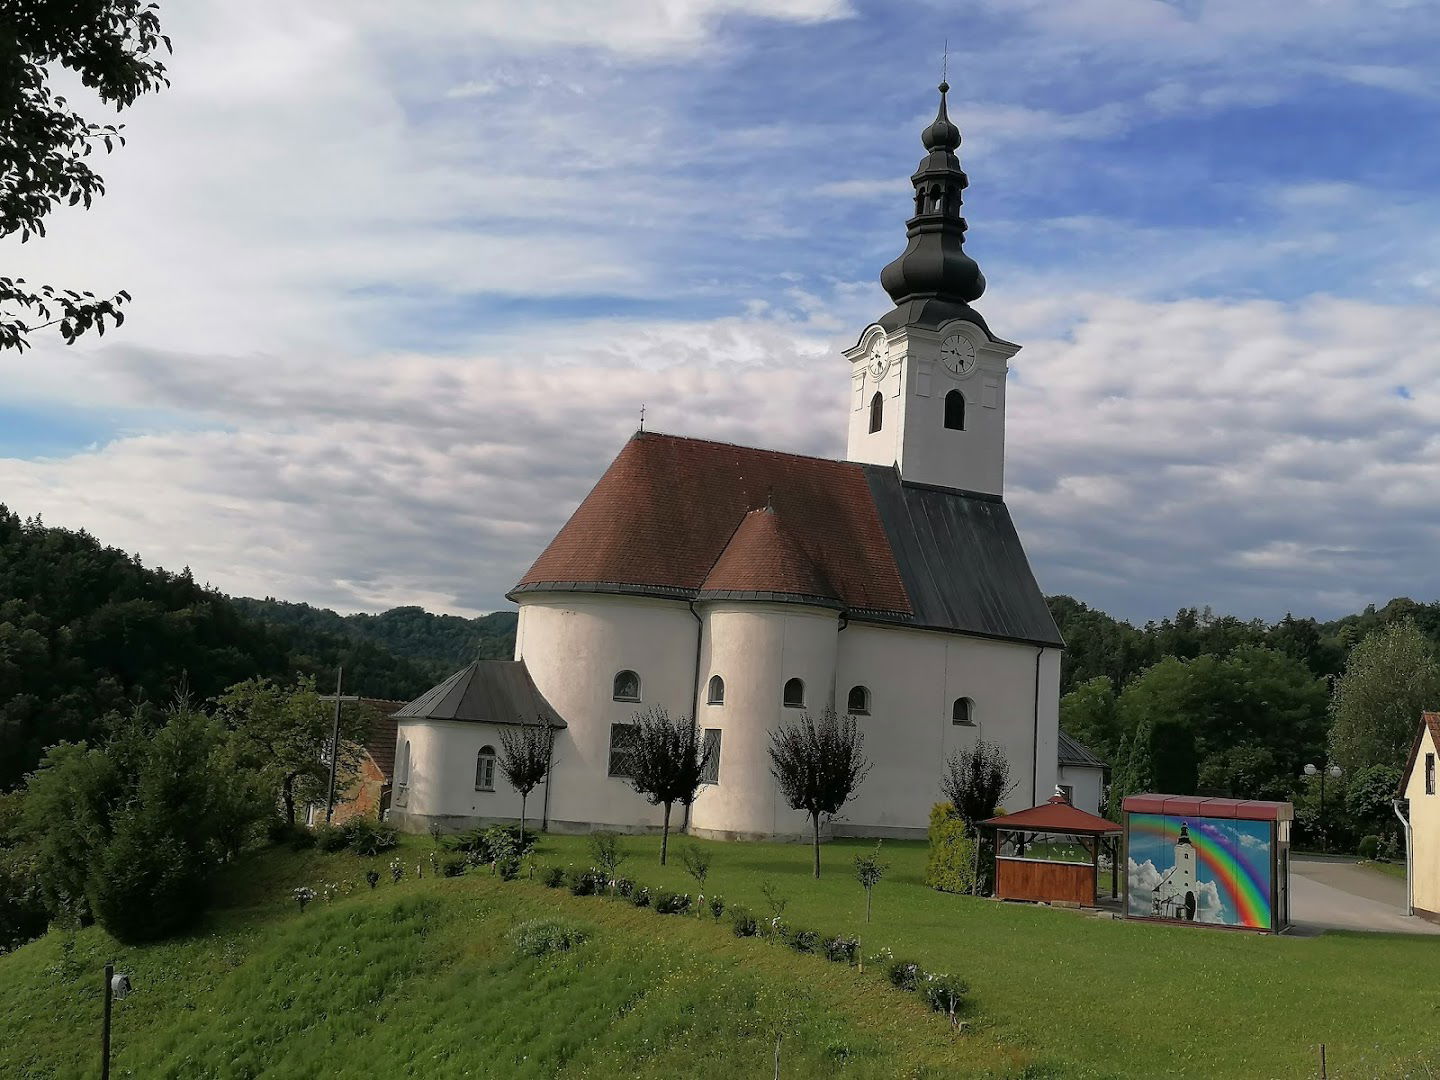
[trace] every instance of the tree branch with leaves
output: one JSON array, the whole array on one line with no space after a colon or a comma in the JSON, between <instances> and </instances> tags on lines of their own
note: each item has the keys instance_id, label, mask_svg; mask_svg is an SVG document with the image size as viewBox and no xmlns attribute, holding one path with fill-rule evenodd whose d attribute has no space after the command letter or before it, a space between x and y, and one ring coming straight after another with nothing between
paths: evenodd
<instances>
[{"instance_id":1,"label":"tree branch with leaves","mask_svg":"<svg viewBox=\"0 0 1440 1080\"><path fill-rule=\"evenodd\" d=\"M839 716L833 707L827 706L817 721L805 713L793 724L782 723L771 735L770 747L771 773L788 805L793 809L806 811L811 820L814 858L813 871L816 880L821 876L820 841L820 822L822 817L833 817L853 795L872 767L862 753L863 738L854 716Z\"/></svg>"},{"instance_id":2,"label":"tree branch with leaves","mask_svg":"<svg viewBox=\"0 0 1440 1080\"><path fill-rule=\"evenodd\" d=\"M549 771L553 746L553 731L542 717L534 723L525 723L515 727L502 728L500 732L501 752L498 762L501 773L522 798L521 841L523 846L526 823L526 806L529 794L545 779Z\"/></svg>"}]
</instances>

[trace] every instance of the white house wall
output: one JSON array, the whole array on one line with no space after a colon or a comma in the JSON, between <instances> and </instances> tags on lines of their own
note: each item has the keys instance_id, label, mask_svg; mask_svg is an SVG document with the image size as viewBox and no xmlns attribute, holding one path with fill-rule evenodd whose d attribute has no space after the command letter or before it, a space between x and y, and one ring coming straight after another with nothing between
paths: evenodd
<instances>
[{"instance_id":1,"label":"white house wall","mask_svg":"<svg viewBox=\"0 0 1440 1080\"><path fill-rule=\"evenodd\" d=\"M1440 761L1440 750L1427 728L1423 736L1420 749L1406 785L1405 794L1409 801L1409 816L1412 828L1412 874L1413 904L1415 909L1433 916L1440 915L1440 794L1425 794L1425 760L1427 754L1435 754Z\"/></svg>"},{"instance_id":2,"label":"white house wall","mask_svg":"<svg viewBox=\"0 0 1440 1080\"><path fill-rule=\"evenodd\" d=\"M1072 806L1098 816L1103 784L1103 769L1091 766L1060 765L1058 769L1057 784L1070 786L1072 790Z\"/></svg>"},{"instance_id":3,"label":"white house wall","mask_svg":"<svg viewBox=\"0 0 1440 1080\"><path fill-rule=\"evenodd\" d=\"M397 763L402 760L405 743L410 745L410 777L403 793L397 787L392 796L391 819L409 831L423 831L434 820L451 829L499 821L520 820L521 798L495 767L494 791L482 791L475 788L477 760L481 747L491 746L497 754L502 750L498 725L451 721L413 720L397 723ZM539 825L545 792L543 783L533 791L525 806L527 819Z\"/></svg>"}]
</instances>

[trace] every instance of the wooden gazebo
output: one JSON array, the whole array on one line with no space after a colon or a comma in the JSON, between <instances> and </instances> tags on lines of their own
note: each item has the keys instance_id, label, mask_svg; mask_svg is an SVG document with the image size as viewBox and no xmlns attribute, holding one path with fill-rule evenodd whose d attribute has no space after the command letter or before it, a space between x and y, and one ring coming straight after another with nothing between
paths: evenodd
<instances>
[{"instance_id":1,"label":"wooden gazebo","mask_svg":"<svg viewBox=\"0 0 1440 1080\"><path fill-rule=\"evenodd\" d=\"M1110 898L1118 897L1118 860L1122 825L1075 808L1060 791L1045 803L1013 814L998 816L979 823L995 830L996 898L1051 903L1070 903L1095 907L1098 893L1099 862L1102 851L1108 851L1111 867ZM1074 837L1087 857L1083 861L1058 852L1052 837Z\"/></svg>"}]
</instances>

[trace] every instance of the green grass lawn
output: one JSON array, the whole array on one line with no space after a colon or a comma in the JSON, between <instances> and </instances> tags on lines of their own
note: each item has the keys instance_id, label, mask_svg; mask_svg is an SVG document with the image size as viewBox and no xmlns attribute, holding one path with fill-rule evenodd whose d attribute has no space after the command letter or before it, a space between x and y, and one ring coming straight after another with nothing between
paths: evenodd
<instances>
[{"instance_id":1,"label":"green grass lawn","mask_svg":"<svg viewBox=\"0 0 1440 1080\"><path fill-rule=\"evenodd\" d=\"M1380 874L1402 879L1406 878L1406 865L1402 862L1361 861L1357 864Z\"/></svg>"},{"instance_id":2,"label":"green grass lawn","mask_svg":"<svg viewBox=\"0 0 1440 1080\"><path fill-rule=\"evenodd\" d=\"M348 1077L366 1075L448 1077L770 1077L776 1035L781 1035L783 1077L1309 1077L1317 1074L1318 1043L1326 1043L1331 1078L1431 1076L1440 1069L1440 941L1356 933L1300 940L1142 924L934 893L921 885L924 845L887 841L882 852L893 868L876 890L874 922L865 925L863 891L850 875L850 859L874 845L858 840L825 845L825 878L809 878L809 851L798 845L704 843L715 859L705 891L767 914L760 883L770 879L788 899L784 918L792 924L861 935L866 955L885 948L971 982L963 1034L878 978L758 940L734 938L727 920L668 915L474 871L461 878L414 880L413 863L431 848L429 838L406 839L407 880L299 909L288 897L295 884L359 880L365 869L389 861L270 851L246 860L222 881L222 904L191 937L140 949L123 949L98 930L52 934L0 960L0 1077L96 1076L101 966L111 957L132 974L138 991L116 1007L115 1076L143 1078ZM591 939L571 954L518 958L503 937L510 926L544 913L586 926ZM622 873L652 886L695 892L672 844L672 865L657 866L658 839L629 837ZM589 865L585 839L546 836L537 855L543 864Z\"/></svg>"}]
</instances>

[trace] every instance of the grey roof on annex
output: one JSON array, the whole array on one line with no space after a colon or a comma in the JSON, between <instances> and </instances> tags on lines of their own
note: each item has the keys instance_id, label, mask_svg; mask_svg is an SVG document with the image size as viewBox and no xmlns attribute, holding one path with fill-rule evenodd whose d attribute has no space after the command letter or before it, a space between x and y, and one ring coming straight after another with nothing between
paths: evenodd
<instances>
[{"instance_id":1,"label":"grey roof on annex","mask_svg":"<svg viewBox=\"0 0 1440 1080\"><path fill-rule=\"evenodd\" d=\"M1059 764L1095 768L1108 768L1108 764L1101 760L1090 750L1061 729L1058 734L1057 756Z\"/></svg>"},{"instance_id":2,"label":"grey roof on annex","mask_svg":"<svg viewBox=\"0 0 1440 1080\"><path fill-rule=\"evenodd\" d=\"M865 616L866 621L891 621L904 625L962 632L1059 647L1065 644L1035 579L1006 505L998 496L903 482L894 467L863 465L867 481L913 611L908 617Z\"/></svg>"},{"instance_id":3,"label":"grey roof on annex","mask_svg":"<svg viewBox=\"0 0 1440 1080\"><path fill-rule=\"evenodd\" d=\"M567 727L536 687L523 661L477 660L401 708L394 715L397 720L420 719L479 722L513 725L533 723L542 718L553 728Z\"/></svg>"}]
</instances>

